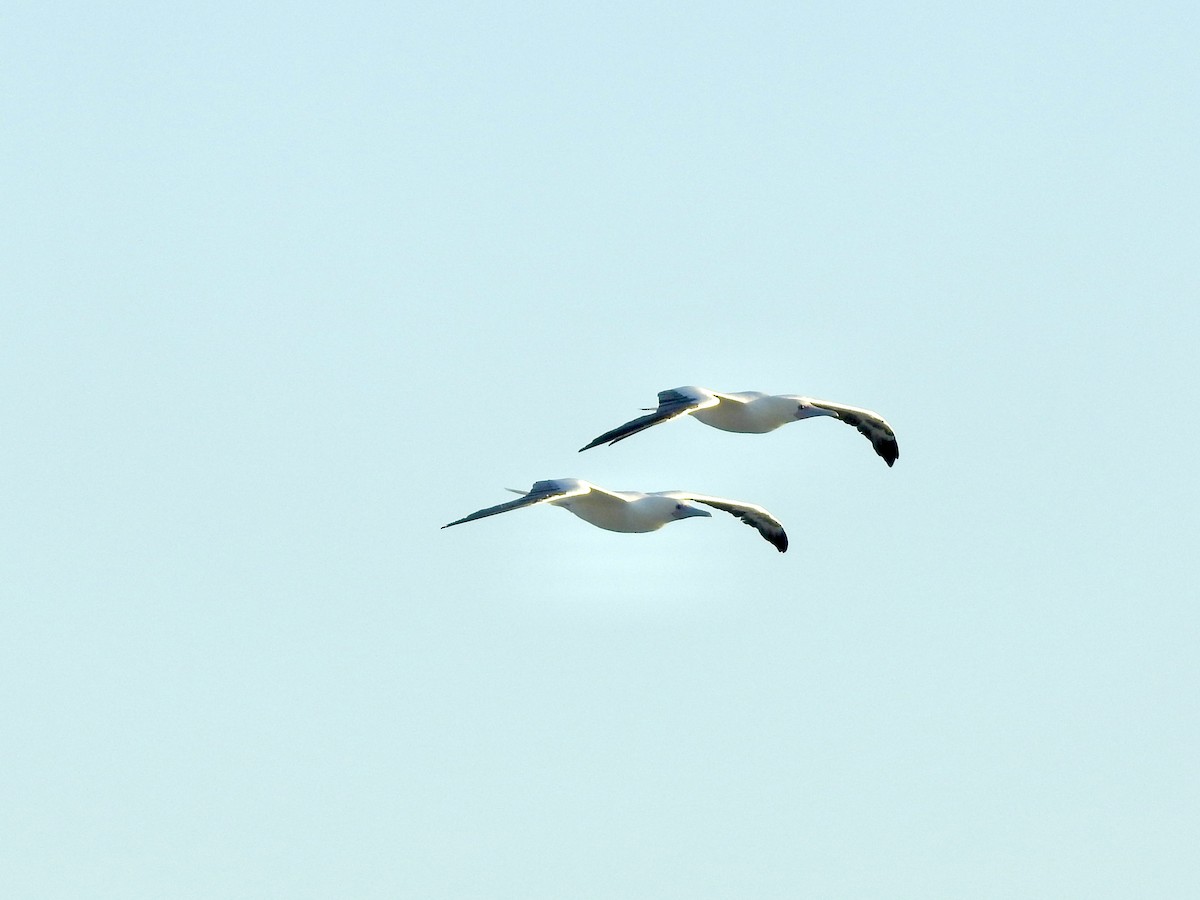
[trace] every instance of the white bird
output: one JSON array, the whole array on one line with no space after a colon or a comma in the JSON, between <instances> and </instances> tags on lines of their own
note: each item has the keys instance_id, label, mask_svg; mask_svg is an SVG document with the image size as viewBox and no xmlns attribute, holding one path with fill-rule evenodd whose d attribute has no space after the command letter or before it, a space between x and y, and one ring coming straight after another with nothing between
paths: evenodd
<instances>
[{"instance_id":1,"label":"white bird","mask_svg":"<svg viewBox=\"0 0 1200 900\"><path fill-rule=\"evenodd\" d=\"M478 511L441 527L448 527L528 506L545 503L563 508L597 527L616 532L639 533L654 531L674 520L695 516L711 517L711 513L695 505L699 503L730 513L758 530L761 535L781 552L787 551L788 539L782 526L767 510L753 504L679 491L666 491L649 493L606 490L580 479L565 478L535 482L529 492L508 489L523 496L519 499Z\"/></svg>"},{"instance_id":2,"label":"white bird","mask_svg":"<svg viewBox=\"0 0 1200 900\"><path fill-rule=\"evenodd\" d=\"M686 386L659 392L658 409L601 435L582 448L580 452L605 443L613 444L659 423L688 414L707 425L727 431L745 433L766 433L790 422L820 416L834 417L854 427L870 440L876 452L891 467L899 455L898 444L891 426L878 414L869 410L796 395L770 395L758 392L721 393L695 386Z\"/></svg>"}]
</instances>

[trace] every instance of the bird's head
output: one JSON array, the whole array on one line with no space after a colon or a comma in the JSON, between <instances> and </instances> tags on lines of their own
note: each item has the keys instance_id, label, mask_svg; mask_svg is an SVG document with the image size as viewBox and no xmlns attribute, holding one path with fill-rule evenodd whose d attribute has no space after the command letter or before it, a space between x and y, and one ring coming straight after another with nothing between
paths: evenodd
<instances>
[{"instance_id":1,"label":"bird's head","mask_svg":"<svg viewBox=\"0 0 1200 900\"><path fill-rule=\"evenodd\" d=\"M698 506L686 502L676 501L671 514L671 519L680 519L695 516L711 517L711 512Z\"/></svg>"}]
</instances>

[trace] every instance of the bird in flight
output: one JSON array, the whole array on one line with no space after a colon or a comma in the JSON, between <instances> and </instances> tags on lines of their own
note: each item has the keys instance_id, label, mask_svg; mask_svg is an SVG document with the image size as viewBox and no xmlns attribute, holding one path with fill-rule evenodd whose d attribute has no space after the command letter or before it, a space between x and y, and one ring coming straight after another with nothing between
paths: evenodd
<instances>
[{"instance_id":1,"label":"bird in flight","mask_svg":"<svg viewBox=\"0 0 1200 900\"><path fill-rule=\"evenodd\" d=\"M581 452L605 443L613 444L662 422L689 414L705 424L726 431L745 433L766 433L790 422L821 416L833 417L854 427L870 441L877 454L891 467L899 456L898 444L891 426L878 414L870 410L796 395L771 395L759 392L722 393L695 386L685 386L659 392L657 409L601 435L582 448Z\"/></svg>"},{"instance_id":2,"label":"bird in flight","mask_svg":"<svg viewBox=\"0 0 1200 900\"><path fill-rule=\"evenodd\" d=\"M535 482L529 492L508 489L522 496L518 499L478 511L441 527L446 528L505 512L544 503L561 507L597 527L616 532L639 533L654 531L675 520L696 516L711 517L711 513L696 504L702 504L731 514L755 529L780 552L786 552L788 540L782 525L767 510L754 504L680 491L651 492L609 491L581 479L563 478Z\"/></svg>"}]
</instances>

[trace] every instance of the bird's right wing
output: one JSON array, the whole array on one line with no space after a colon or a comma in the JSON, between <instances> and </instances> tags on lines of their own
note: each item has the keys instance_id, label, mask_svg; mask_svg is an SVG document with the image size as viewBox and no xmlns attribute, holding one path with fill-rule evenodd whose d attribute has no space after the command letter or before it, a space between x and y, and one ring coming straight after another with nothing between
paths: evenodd
<instances>
[{"instance_id":1,"label":"bird's right wing","mask_svg":"<svg viewBox=\"0 0 1200 900\"><path fill-rule=\"evenodd\" d=\"M786 552L788 545L788 539L782 525L771 513L761 506L744 502L684 492L672 491L663 494L704 504L731 514L757 530L763 538L773 545L780 552Z\"/></svg>"},{"instance_id":2,"label":"bird's right wing","mask_svg":"<svg viewBox=\"0 0 1200 900\"><path fill-rule=\"evenodd\" d=\"M892 468L899 456L898 443L893 429L884 418L874 411L828 401L805 398L804 402L833 414L837 418L854 427L871 442L877 454Z\"/></svg>"},{"instance_id":3,"label":"bird's right wing","mask_svg":"<svg viewBox=\"0 0 1200 900\"><path fill-rule=\"evenodd\" d=\"M561 498L586 494L591 490L591 486L585 482L573 479L561 479L535 482L530 491L521 498L481 510L443 526L445 528L509 511Z\"/></svg>"},{"instance_id":4,"label":"bird's right wing","mask_svg":"<svg viewBox=\"0 0 1200 900\"><path fill-rule=\"evenodd\" d=\"M656 410L647 415L637 418L601 435L582 448L580 452L605 443L613 444L630 436L658 424L699 409L715 406L721 402L721 397L701 388L688 387L666 390L658 393L658 406Z\"/></svg>"}]
</instances>

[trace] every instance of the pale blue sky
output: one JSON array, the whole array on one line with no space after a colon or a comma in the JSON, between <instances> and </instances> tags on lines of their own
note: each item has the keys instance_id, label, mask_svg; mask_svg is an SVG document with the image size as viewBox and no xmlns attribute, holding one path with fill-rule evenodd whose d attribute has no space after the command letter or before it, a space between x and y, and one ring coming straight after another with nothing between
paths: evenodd
<instances>
[{"instance_id":1,"label":"pale blue sky","mask_svg":"<svg viewBox=\"0 0 1200 900\"><path fill-rule=\"evenodd\" d=\"M17 898L1128 898L1200 896L1196 417L1200 210L1200 17L1193 3L655 4L216 4L15 4L0 27L1 295L0 716L0 889ZM683 489L763 503L786 524L793 548L784 556L722 513L645 535L610 534L546 507L439 531L439 526L542 479L568 475L618 489ZM762 436L728 435L686 420L580 456L575 449L653 403L656 391L690 382L718 389L803 393L878 409L896 426L903 456L890 471L849 427L815 420Z\"/></svg>"}]
</instances>

